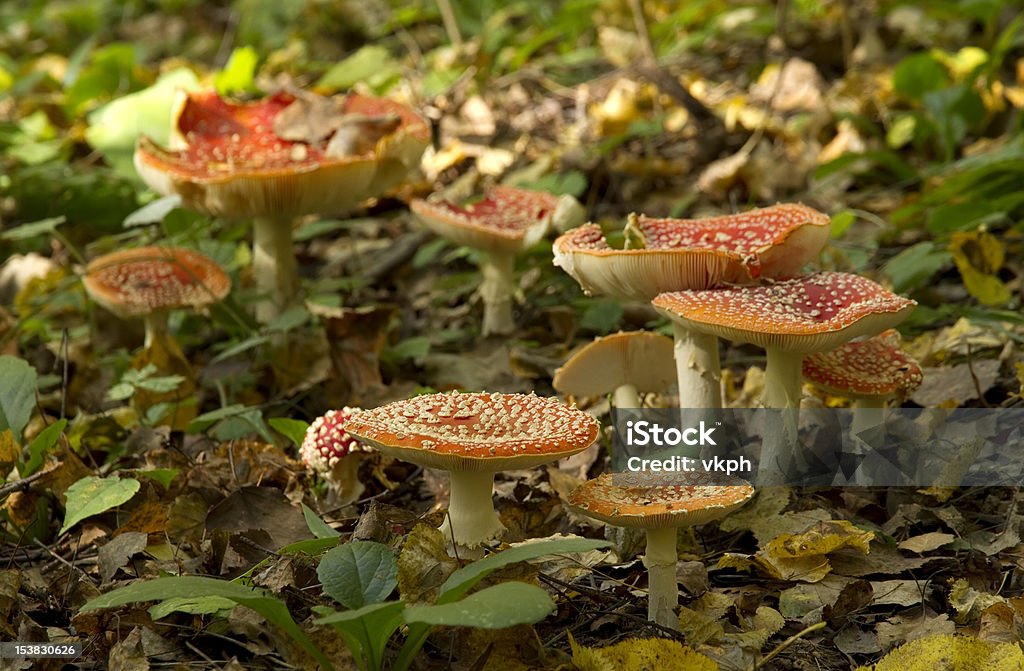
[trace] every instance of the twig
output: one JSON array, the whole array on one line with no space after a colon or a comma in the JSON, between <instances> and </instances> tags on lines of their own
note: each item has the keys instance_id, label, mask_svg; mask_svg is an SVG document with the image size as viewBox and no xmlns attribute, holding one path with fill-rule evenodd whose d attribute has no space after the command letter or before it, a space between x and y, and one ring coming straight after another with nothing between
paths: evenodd
<instances>
[{"instance_id":1,"label":"twig","mask_svg":"<svg viewBox=\"0 0 1024 671\"><path fill-rule=\"evenodd\" d=\"M827 622L821 621L810 626L788 638L751 667L751 671L756 671L764 666L776 656L802 637L827 626Z\"/></svg>"},{"instance_id":2,"label":"twig","mask_svg":"<svg viewBox=\"0 0 1024 671\"><path fill-rule=\"evenodd\" d=\"M43 471L39 471L27 477L12 482L6 483L0 487L0 499L10 494L17 491L24 491L28 489L32 483L39 479L54 469Z\"/></svg>"}]
</instances>

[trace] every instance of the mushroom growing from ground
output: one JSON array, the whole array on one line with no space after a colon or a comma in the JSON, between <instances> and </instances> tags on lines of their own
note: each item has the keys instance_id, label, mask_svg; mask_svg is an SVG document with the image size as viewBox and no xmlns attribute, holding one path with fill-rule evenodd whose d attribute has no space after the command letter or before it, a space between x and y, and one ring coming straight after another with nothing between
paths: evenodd
<instances>
[{"instance_id":1,"label":"mushroom growing from ground","mask_svg":"<svg viewBox=\"0 0 1024 671\"><path fill-rule=\"evenodd\" d=\"M846 273L824 272L761 285L708 290L663 293L654 299L653 304L660 313L687 329L739 342L748 342L766 349L767 361L763 405L767 408L799 408L801 393L801 364L805 354L831 350L854 339L874 335L897 324L910 314L917 302L892 293L868 278ZM790 455L782 444L794 445L796 433L795 413L786 413L784 433L771 439L766 434L761 463L780 467L778 472L787 473Z\"/></svg>"},{"instance_id":2,"label":"mushroom growing from ground","mask_svg":"<svg viewBox=\"0 0 1024 671\"><path fill-rule=\"evenodd\" d=\"M161 148L148 138L140 138L135 154L136 169L149 186L162 195L180 195L183 207L224 218L254 218L253 273L257 286L264 295L256 309L258 319L266 324L293 301L299 290L297 267L292 247L293 220L302 214L344 212L393 185L405 171L415 166L429 141L429 127L419 115L400 103L353 94L338 98L324 98L310 94L282 92L248 104L226 101L213 91L180 94L168 149Z\"/></svg>"},{"instance_id":3,"label":"mushroom growing from ground","mask_svg":"<svg viewBox=\"0 0 1024 671\"><path fill-rule=\"evenodd\" d=\"M918 387L924 381L920 365L901 346L901 337L895 329L889 329L870 339L845 344L833 350L809 354L802 361L803 378L829 393L852 399L853 423L851 430L854 434L882 423L887 402L893 398L901 399Z\"/></svg>"},{"instance_id":4,"label":"mushroom growing from ground","mask_svg":"<svg viewBox=\"0 0 1024 671\"><path fill-rule=\"evenodd\" d=\"M515 331L512 307L516 289L515 274L515 257L542 239L554 220L582 219L582 207L570 196L556 196L546 193L504 186L497 186L490 189L481 200L464 206L442 200L413 200L409 206L422 222L435 233L453 242L479 251L482 255L480 269L483 276L480 291L484 306L483 335L504 335Z\"/></svg>"},{"instance_id":5,"label":"mushroom growing from ground","mask_svg":"<svg viewBox=\"0 0 1024 671\"><path fill-rule=\"evenodd\" d=\"M561 393L576 396L598 396L612 393L614 406L618 408L639 408L641 404L638 392L659 392L668 388L675 380L673 361L673 340L663 335L642 331L618 333L598 338L579 349L556 371L552 383L554 388Z\"/></svg>"},{"instance_id":6,"label":"mushroom growing from ground","mask_svg":"<svg viewBox=\"0 0 1024 671\"><path fill-rule=\"evenodd\" d=\"M201 253L185 248L151 246L114 252L96 258L87 265L83 279L86 291L98 304L121 318L141 317L145 323L145 344L141 359L154 364L160 373L182 375L187 380L166 399L152 394L137 394L134 400L148 404L164 400L180 401L190 396L194 386L190 365L174 338L168 333L167 320L169 311L182 308L198 309L223 299L230 290L230 279L217 263ZM171 419L170 424L175 428L184 428L182 421Z\"/></svg>"},{"instance_id":7,"label":"mushroom growing from ground","mask_svg":"<svg viewBox=\"0 0 1024 671\"><path fill-rule=\"evenodd\" d=\"M731 283L748 283L763 277L780 277L794 274L819 253L827 241L830 229L828 216L801 204L781 204L734 215L694 220L654 219L632 215L627 226L627 249L614 249L608 245L599 226L588 224L570 231L558 238L554 244L554 263L575 278L587 294L607 295L624 299L649 301L662 292L712 288ZM720 369L717 338L713 335L688 329L674 322L675 356L681 408L721 408Z\"/></svg>"},{"instance_id":8,"label":"mushroom growing from ground","mask_svg":"<svg viewBox=\"0 0 1024 671\"><path fill-rule=\"evenodd\" d=\"M316 472L323 474L328 483L330 493L337 505L345 505L356 501L366 489L358 477L361 453L371 451L346 431L346 424L355 412L360 412L359 408L344 407L336 410L331 410L316 419L308 428L300 449L300 454L302 462Z\"/></svg>"},{"instance_id":9,"label":"mushroom growing from ground","mask_svg":"<svg viewBox=\"0 0 1024 671\"><path fill-rule=\"evenodd\" d=\"M754 487L740 479L702 473L675 474L653 473L604 474L577 487L569 496L568 504L575 512L620 527L635 527L645 529L647 538L646 554L643 560L649 576L649 596L648 619L673 630L680 629L676 612L679 591L676 574L678 528L701 525L725 516L747 503L755 493Z\"/></svg>"},{"instance_id":10,"label":"mushroom growing from ground","mask_svg":"<svg viewBox=\"0 0 1024 671\"><path fill-rule=\"evenodd\" d=\"M378 449L385 455L426 467L447 470L450 475L450 503L447 517L441 529L458 546L472 550L501 534L505 528L494 509L492 495L494 475L497 471L528 468L572 455L590 446L598 437L598 422L587 414L549 398L519 394L451 392L418 396L354 414L345 428L357 439Z\"/></svg>"}]
</instances>

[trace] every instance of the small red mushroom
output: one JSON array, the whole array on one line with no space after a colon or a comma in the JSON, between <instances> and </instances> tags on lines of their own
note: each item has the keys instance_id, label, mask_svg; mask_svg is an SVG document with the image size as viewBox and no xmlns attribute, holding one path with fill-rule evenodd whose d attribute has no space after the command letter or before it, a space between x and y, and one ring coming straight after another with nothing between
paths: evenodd
<instances>
[{"instance_id":1,"label":"small red mushroom","mask_svg":"<svg viewBox=\"0 0 1024 671\"><path fill-rule=\"evenodd\" d=\"M805 379L829 393L848 397L852 400L853 424L851 431L855 434L882 423L887 402L893 398L901 399L918 387L923 382L923 372L917 361L901 348L901 336L895 329L889 329L870 339L845 344L833 350L809 354L802 361L802 374Z\"/></svg>"},{"instance_id":2,"label":"small red mushroom","mask_svg":"<svg viewBox=\"0 0 1024 671\"><path fill-rule=\"evenodd\" d=\"M137 391L132 401L139 407L149 407L159 402L180 402L191 396L194 389L191 366L167 327L168 313L172 310L189 307L197 310L220 300L230 291L230 279L217 263L199 252L184 248L151 246L114 252L98 257L88 264L82 279L86 291L97 303L122 318L141 317L145 322L145 345L136 362L137 368L152 362L162 374L182 375L187 381L169 395ZM194 407L187 410L177 408L171 417L163 420L175 429L183 429L195 411Z\"/></svg>"},{"instance_id":3,"label":"small red mushroom","mask_svg":"<svg viewBox=\"0 0 1024 671\"><path fill-rule=\"evenodd\" d=\"M359 408L344 407L336 410L331 410L315 420L308 428L300 449L301 461L315 472L323 474L328 482L331 494L339 505L345 505L356 501L366 489L358 477L361 453L371 451L368 447L351 435L345 427L355 412L360 412Z\"/></svg>"},{"instance_id":4,"label":"small red mushroom","mask_svg":"<svg viewBox=\"0 0 1024 671\"><path fill-rule=\"evenodd\" d=\"M435 233L456 243L479 251L483 256L480 266L483 278L479 291L484 304L483 334L509 334L515 330L512 307L516 286L514 269L516 256L536 243L544 236L553 220L582 219L581 206L570 196L562 196L505 186L496 186L489 190L482 200L463 206L447 201L413 200L410 206L421 221Z\"/></svg>"}]
</instances>

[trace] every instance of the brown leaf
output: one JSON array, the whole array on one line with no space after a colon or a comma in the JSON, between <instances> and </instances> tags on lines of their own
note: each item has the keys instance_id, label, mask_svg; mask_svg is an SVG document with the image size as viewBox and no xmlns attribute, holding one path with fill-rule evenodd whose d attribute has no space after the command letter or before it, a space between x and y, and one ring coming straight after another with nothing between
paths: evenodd
<instances>
[{"instance_id":1,"label":"brown leaf","mask_svg":"<svg viewBox=\"0 0 1024 671\"><path fill-rule=\"evenodd\" d=\"M122 533L101 547L98 552L98 562L102 583L108 583L120 568L124 566L132 556L146 549L148 534L140 532Z\"/></svg>"},{"instance_id":2,"label":"brown leaf","mask_svg":"<svg viewBox=\"0 0 1024 671\"><path fill-rule=\"evenodd\" d=\"M254 487L248 486L231 493L226 499L210 509L206 519L206 528L211 531L220 530L232 533L243 533L251 530L265 533L269 538L272 545L269 549L274 550L297 541L314 538L306 525L301 509L292 505L280 490L268 487Z\"/></svg>"},{"instance_id":3,"label":"brown leaf","mask_svg":"<svg viewBox=\"0 0 1024 671\"><path fill-rule=\"evenodd\" d=\"M177 497L168 508L167 533L171 540L175 542L188 539L197 540L202 537L205 526L205 522L208 511L208 506L202 497L197 493L191 492Z\"/></svg>"},{"instance_id":4,"label":"brown leaf","mask_svg":"<svg viewBox=\"0 0 1024 671\"><path fill-rule=\"evenodd\" d=\"M910 538L898 544L898 548L920 554L933 550L948 544L954 540L955 536L949 533L935 532L931 532Z\"/></svg>"},{"instance_id":5,"label":"brown leaf","mask_svg":"<svg viewBox=\"0 0 1024 671\"><path fill-rule=\"evenodd\" d=\"M952 635L955 631L955 625L945 613L937 614L930 612L922 615L921 608L910 610L907 615L896 615L887 622L882 622L876 625L875 630L878 637L879 645L884 649L895 643L914 640L937 634L948 634Z\"/></svg>"},{"instance_id":6,"label":"brown leaf","mask_svg":"<svg viewBox=\"0 0 1024 671\"><path fill-rule=\"evenodd\" d=\"M135 628L127 637L118 643L111 650L107 662L110 671L149 671L150 665L142 645L141 628Z\"/></svg>"}]
</instances>

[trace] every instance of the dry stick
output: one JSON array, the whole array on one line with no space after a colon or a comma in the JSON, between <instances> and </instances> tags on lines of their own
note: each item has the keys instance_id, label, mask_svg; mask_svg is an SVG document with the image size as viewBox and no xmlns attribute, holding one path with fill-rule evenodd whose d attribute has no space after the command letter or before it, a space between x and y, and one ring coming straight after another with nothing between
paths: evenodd
<instances>
[{"instance_id":1,"label":"dry stick","mask_svg":"<svg viewBox=\"0 0 1024 671\"><path fill-rule=\"evenodd\" d=\"M784 641L759 661L750 667L750 671L756 671L764 666L776 656L802 637L817 630L821 629L827 626L827 622L822 621L808 627L794 635Z\"/></svg>"}]
</instances>

